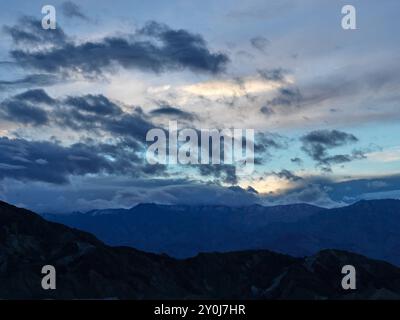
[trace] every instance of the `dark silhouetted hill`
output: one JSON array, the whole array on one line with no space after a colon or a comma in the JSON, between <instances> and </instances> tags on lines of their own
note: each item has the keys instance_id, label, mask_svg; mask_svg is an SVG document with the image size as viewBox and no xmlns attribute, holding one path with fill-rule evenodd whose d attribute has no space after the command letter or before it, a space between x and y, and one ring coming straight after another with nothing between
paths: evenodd
<instances>
[{"instance_id":1,"label":"dark silhouetted hill","mask_svg":"<svg viewBox=\"0 0 400 320\"><path fill-rule=\"evenodd\" d=\"M179 260L166 256L142 252L128 247L109 247L91 235L56 223L50 222L31 212L0 202L0 298L9 299L53 298L140 299L218 299L375 299L400 297L400 269L388 263L369 259L363 256L338 250L325 250L306 258L296 258L268 251L252 251L200 254L195 257L183 260ZM341 288L341 267L346 264L354 265L357 270L357 290L348 292ZM41 290L41 267L46 264L54 265L57 271L57 289L49 291Z\"/></svg>"}]
</instances>

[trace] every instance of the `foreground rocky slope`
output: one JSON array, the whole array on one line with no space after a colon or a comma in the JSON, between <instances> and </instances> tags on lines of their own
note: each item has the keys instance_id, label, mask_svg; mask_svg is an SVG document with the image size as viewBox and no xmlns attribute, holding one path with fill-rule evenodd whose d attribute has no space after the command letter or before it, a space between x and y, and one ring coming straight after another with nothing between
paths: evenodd
<instances>
[{"instance_id":1,"label":"foreground rocky slope","mask_svg":"<svg viewBox=\"0 0 400 320\"><path fill-rule=\"evenodd\" d=\"M53 298L63 299L82 298L106 299L110 298L127 299L193 299L197 298L250 299L361 299L400 298L400 269L385 262L372 260L365 257L347 252L334 250L325 250L306 258L296 258L267 251L245 251L241 252L200 254L194 258L179 260L166 256L146 253L125 247L111 247L104 244L91 235L56 223L49 222L29 211L0 202L0 298L6 299ZM341 267L346 264L353 264L357 270L357 290L348 292L341 288ZM57 271L57 290L42 290L41 285L41 267L48 264L54 265Z\"/></svg>"}]
</instances>

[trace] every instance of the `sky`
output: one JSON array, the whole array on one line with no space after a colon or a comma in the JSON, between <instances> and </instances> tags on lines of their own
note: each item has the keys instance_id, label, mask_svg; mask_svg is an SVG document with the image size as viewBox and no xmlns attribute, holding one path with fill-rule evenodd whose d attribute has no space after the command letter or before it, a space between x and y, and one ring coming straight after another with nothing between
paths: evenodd
<instances>
[{"instance_id":1,"label":"sky","mask_svg":"<svg viewBox=\"0 0 400 320\"><path fill-rule=\"evenodd\" d=\"M41 26L43 1L0 2L0 199L39 212L58 213L120 207L131 207L144 201L167 204L274 205L304 202L326 207L342 206L363 199L400 198L399 88L400 82L399 2L394 0L333 1L301 0L263 1L122 1L48 1L56 10L56 30L44 30ZM147 132L154 128L167 129L170 121L177 121L179 129L255 129L255 171L248 175L238 175L237 166L229 164L214 165L150 164L145 159ZM342 29L342 6L352 4L356 10L356 30Z\"/></svg>"}]
</instances>

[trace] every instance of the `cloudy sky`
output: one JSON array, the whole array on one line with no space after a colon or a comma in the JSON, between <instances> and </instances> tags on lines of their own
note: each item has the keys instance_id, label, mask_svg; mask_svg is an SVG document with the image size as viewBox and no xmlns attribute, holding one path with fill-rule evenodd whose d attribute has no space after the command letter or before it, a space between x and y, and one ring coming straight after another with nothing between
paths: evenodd
<instances>
[{"instance_id":1,"label":"cloudy sky","mask_svg":"<svg viewBox=\"0 0 400 320\"><path fill-rule=\"evenodd\" d=\"M344 205L361 199L400 198L400 114L399 109L400 81L399 2L394 0L379 1L375 0L351 1L357 11L357 30L344 30L341 26L341 8L349 1L292 0L270 1L176 1L88 0L76 2L50 1L57 11L57 30L42 30L42 1L15 1L0 3L1 39L0 54L0 199L41 212L64 212L114 207L130 207L140 202L247 205L257 203L268 205L305 202L328 207ZM151 165L145 160L146 134L151 128L166 128L171 120L177 121L180 128L232 128L255 129L256 168L251 176L238 176L234 165Z\"/></svg>"}]
</instances>

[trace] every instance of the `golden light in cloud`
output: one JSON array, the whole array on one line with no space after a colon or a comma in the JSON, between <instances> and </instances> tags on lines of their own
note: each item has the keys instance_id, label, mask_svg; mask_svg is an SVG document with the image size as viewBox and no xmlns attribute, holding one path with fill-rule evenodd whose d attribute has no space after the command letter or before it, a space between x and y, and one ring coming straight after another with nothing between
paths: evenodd
<instances>
[{"instance_id":1,"label":"golden light in cloud","mask_svg":"<svg viewBox=\"0 0 400 320\"><path fill-rule=\"evenodd\" d=\"M271 176L267 176L261 180L249 182L250 181L244 181L239 184L241 187L245 189L250 186L256 190L260 193L266 194L271 192L275 193L279 193L286 190L290 189L294 187L294 183L290 181L284 179L280 179L280 178L273 175L269 175Z\"/></svg>"},{"instance_id":2,"label":"golden light in cloud","mask_svg":"<svg viewBox=\"0 0 400 320\"><path fill-rule=\"evenodd\" d=\"M282 87L282 83L279 82L267 81L257 77L248 77L238 81L231 79L227 80L211 81L203 82L181 87L181 89L186 92L192 94L205 96L209 97L228 96L243 96L249 93L254 93L267 92L275 90L278 88ZM292 79L287 79L288 84L293 81Z\"/></svg>"},{"instance_id":3,"label":"golden light in cloud","mask_svg":"<svg viewBox=\"0 0 400 320\"><path fill-rule=\"evenodd\" d=\"M14 131L19 128L17 124L6 121L1 121L0 124L0 136L3 137L9 137L13 135L13 131Z\"/></svg>"}]
</instances>

